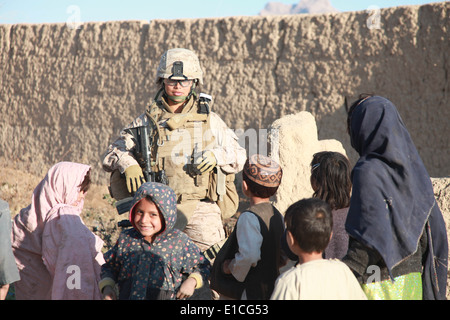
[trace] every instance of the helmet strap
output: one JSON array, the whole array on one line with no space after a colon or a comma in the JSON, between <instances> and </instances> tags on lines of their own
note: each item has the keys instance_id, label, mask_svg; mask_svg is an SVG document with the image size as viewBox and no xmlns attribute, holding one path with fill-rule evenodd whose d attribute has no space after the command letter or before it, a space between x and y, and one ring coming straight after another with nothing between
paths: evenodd
<instances>
[{"instance_id":1,"label":"helmet strap","mask_svg":"<svg viewBox=\"0 0 450 320\"><path fill-rule=\"evenodd\" d=\"M166 92L166 96L172 101L176 103L180 103L186 101L190 95L186 96L173 96L167 95L167 94Z\"/></svg>"}]
</instances>

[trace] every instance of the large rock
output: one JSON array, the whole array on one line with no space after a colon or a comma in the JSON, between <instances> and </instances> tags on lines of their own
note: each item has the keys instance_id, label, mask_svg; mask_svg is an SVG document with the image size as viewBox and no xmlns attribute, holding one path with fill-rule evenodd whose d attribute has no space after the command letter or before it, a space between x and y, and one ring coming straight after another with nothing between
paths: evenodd
<instances>
[{"instance_id":1,"label":"large rock","mask_svg":"<svg viewBox=\"0 0 450 320\"><path fill-rule=\"evenodd\" d=\"M444 178L431 178L432 182L436 199L439 206L444 217L444 220L446 224L447 230L447 235L450 240L450 177ZM447 288L447 299L450 299L449 284L450 286L450 272L448 273Z\"/></svg>"},{"instance_id":2,"label":"large rock","mask_svg":"<svg viewBox=\"0 0 450 320\"><path fill-rule=\"evenodd\" d=\"M288 115L274 122L270 128L271 157L280 164L283 169L283 175L282 182L274 198L274 205L283 213L293 203L303 198L308 198L312 196L313 192L310 182L310 164L315 153L323 151L332 151L339 152L346 155L345 150L340 142L336 140L319 140L316 122L312 114L304 111L294 115Z\"/></svg>"},{"instance_id":3,"label":"large rock","mask_svg":"<svg viewBox=\"0 0 450 320\"><path fill-rule=\"evenodd\" d=\"M444 178L431 178L432 182L436 199L439 206L444 216L447 226L450 226L450 177Z\"/></svg>"}]
</instances>

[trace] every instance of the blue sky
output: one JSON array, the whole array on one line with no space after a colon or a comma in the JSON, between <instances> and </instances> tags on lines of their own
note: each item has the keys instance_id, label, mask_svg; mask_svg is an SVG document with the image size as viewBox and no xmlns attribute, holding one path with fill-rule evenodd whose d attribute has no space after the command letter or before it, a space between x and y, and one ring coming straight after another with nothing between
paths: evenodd
<instances>
[{"instance_id":1,"label":"blue sky","mask_svg":"<svg viewBox=\"0 0 450 320\"><path fill-rule=\"evenodd\" d=\"M269 0L174 0L170 1L158 0L31 0L0 0L0 24L23 23L42 23L65 22L76 19L81 22L125 20L142 20L165 19L196 18L223 17L230 16L248 16L257 15ZM355 11L364 10L374 5L382 8L403 5L415 5L436 2L440 1L406 0L395 1L375 0L330 0L331 4L340 11ZM296 4L300 0L278 0L278 2L289 4Z\"/></svg>"}]
</instances>

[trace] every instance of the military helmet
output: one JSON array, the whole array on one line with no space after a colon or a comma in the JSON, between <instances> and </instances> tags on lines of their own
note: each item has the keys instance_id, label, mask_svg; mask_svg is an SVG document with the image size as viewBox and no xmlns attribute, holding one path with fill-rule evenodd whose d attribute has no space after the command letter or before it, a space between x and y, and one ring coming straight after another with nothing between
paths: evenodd
<instances>
[{"instance_id":1,"label":"military helmet","mask_svg":"<svg viewBox=\"0 0 450 320\"><path fill-rule=\"evenodd\" d=\"M176 48L166 51L162 56L157 70L156 81L158 83L160 79L167 79L169 78L175 80L198 79L199 83L203 85L203 73L200 66L199 60L196 54L192 51L187 49L181 48Z\"/></svg>"}]
</instances>

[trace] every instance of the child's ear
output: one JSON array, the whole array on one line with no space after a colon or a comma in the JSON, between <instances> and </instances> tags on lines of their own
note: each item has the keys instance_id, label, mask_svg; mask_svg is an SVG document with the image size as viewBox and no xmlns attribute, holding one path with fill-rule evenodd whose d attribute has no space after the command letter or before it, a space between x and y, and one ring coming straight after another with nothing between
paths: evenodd
<instances>
[{"instance_id":1,"label":"child's ear","mask_svg":"<svg viewBox=\"0 0 450 320\"><path fill-rule=\"evenodd\" d=\"M248 185L244 179L242 182L242 190L244 194L245 196L248 191Z\"/></svg>"},{"instance_id":2,"label":"child's ear","mask_svg":"<svg viewBox=\"0 0 450 320\"><path fill-rule=\"evenodd\" d=\"M296 242L294 237L290 231L288 230L287 229L286 236L287 242L290 247L294 246L295 242Z\"/></svg>"}]
</instances>

